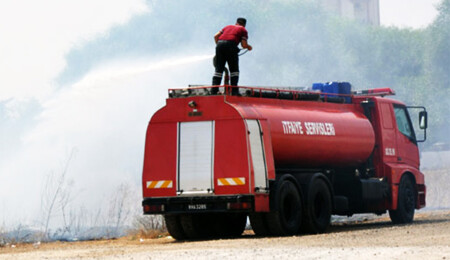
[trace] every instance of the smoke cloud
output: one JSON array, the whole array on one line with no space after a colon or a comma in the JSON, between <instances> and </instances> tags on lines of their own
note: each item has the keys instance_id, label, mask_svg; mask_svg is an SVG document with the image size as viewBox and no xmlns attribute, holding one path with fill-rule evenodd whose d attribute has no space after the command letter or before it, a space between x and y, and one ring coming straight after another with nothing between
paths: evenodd
<instances>
[{"instance_id":1,"label":"smoke cloud","mask_svg":"<svg viewBox=\"0 0 450 260\"><path fill-rule=\"evenodd\" d=\"M67 178L71 185L74 205L82 205L93 211L105 204L105 198L112 195L120 182L132 185L135 194L141 194L140 181L146 128L152 113L164 105L169 87L185 87L187 82L194 82L199 79L198 74L209 75L212 55L201 54L199 55L175 55L171 58L141 58L137 60L117 60L100 65L75 83L64 87L41 105L40 112L31 120L35 123L20 134L20 148L0 164L2 189L0 190L1 198L9 198L3 201L4 220L20 220L20 222L38 225L35 221L41 206L41 191L46 176L62 172L68 156L72 151L76 151L68 167ZM14 118L20 112L13 109L14 103L8 102L7 116ZM140 199L134 201L136 208L140 205Z\"/></svg>"},{"instance_id":2,"label":"smoke cloud","mask_svg":"<svg viewBox=\"0 0 450 260\"><path fill-rule=\"evenodd\" d=\"M42 227L41 207L42 191L48 176L57 175L63 171L69 157L73 155L67 168L66 182L70 193L70 205L75 211L82 208L94 215L101 208L105 208L120 184L127 184L133 194L133 209L140 209L141 193L140 186L146 128L152 114L164 105L169 88L185 87L189 84L210 84L213 72L212 59L214 52L213 35L225 25L234 23L236 17L243 16L248 19L249 42L255 49L240 57L241 85L258 86L309 86L312 82L351 81L357 89L391 86L401 94L398 98L420 105L433 105L429 92L422 96L404 87L406 83L413 86L427 83L426 78L414 78L414 75L424 73L419 56L409 57L409 53L420 52L420 44L412 44L407 48L395 45L398 39L414 42L424 40L411 30L368 28L324 14L313 1L219 1L213 4L185 0L181 1L148 1L144 9L138 3L134 10L139 14L128 21L72 47L65 57L66 65L63 70L58 66L55 85L49 86L44 83L47 95L37 97L25 95L15 99L9 94L0 98L0 227L12 227L19 223L33 227ZM449 142L449 136L435 132L433 141ZM62 216L55 214L53 225L60 226ZM27 78L14 73L16 78ZM385 48L395 44L391 50ZM24 81L23 85L34 83ZM46 66L42 63L34 66Z\"/></svg>"}]
</instances>

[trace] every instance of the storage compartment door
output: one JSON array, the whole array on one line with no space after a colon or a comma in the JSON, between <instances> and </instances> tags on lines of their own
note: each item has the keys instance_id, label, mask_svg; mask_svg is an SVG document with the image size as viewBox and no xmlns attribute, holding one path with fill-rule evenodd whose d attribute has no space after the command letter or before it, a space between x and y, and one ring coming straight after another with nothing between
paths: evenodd
<instances>
[{"instance_id":1,"label":"storage compartment door","mask_svg":"<svg viewBox=\"0 0 450 260\"><path fill-rule=\"evenodd\" d=\"M182 195L192 193L196 194L201 193L208 193L212 192L213 169L214 133L214 121L203 121L201 122L183 122L179 124L178 173L178 193Z\"/></svg>"},{"instance_id":2,"label":"storage compartment door","mask_svg":"<svg viewBox=\"0 0 450 260\"><path fill-rule=\"evenodd\" d=\"M255 191L266 191L267 187L267 172L265 158L264 149L262 139L262 134L260 126L258 120L246 120L249 133L249 137L251 153L251 156L253 164L255 186Z\"/></svg>"}]
</instances>

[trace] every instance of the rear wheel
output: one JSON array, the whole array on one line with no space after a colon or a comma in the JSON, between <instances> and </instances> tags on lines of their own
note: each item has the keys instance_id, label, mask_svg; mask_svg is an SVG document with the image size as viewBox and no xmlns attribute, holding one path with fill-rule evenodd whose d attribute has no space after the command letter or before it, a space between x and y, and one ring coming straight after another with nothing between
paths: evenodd
<instances>
[{"instance_id":1,"label":"rear wheel","mask_svg":"<svg viewBox=\"0 0 450 260\"><path fill-rule=\"evenodd\" d=\"M308 189L308 195L306 207L304 214L302 226L302 230L304 229L306 232L316 234L325 232L329 225L331 220L332 204L330 191L327 185L323 180L319 179L315 179L310 185Z\"/></svg>"},{"instance_id":2,"label":"rear wheel","mask_svg":"<svg viewBox=\"0 0 450 260\"><path fill-rule=\"evenodd\" d=\"M174 239L179 240L183 240L187 238L187 237L184 231L180 222L180 215L165 215L164 217L167 229L169 233Z\"/></svg>"},{"instance_id":3,"label":"rear wheel","mask_svg":"<svg viewBox=\"0 0 450 260\"><path fill-rule=\"evenodd\" d=\"M266 217L267 225L272 235L278 235L283 236L290 235L294 235L298 233L300 228L301 220L302 209L301 198L298 190L294 183L289 180L285 179L281 179L275 191L275 196L273 201L275 205L276 210L267 214Z\"/></svg>"},{"instance_id":4,"label":"rear wheel","mask_svg":"<svg viewBox=\"0 0 450 260\"><path fill-rule=\"evenodd\" d=\"M180 216L180 222L184 232L189 239L204 239L212 237L215 235L213 231L212 214L188 214Z\"/></svg>"},{"instance_id":5,"label":"rear wheel","mask_svg":"<svg viewBox=\"0 0 450 260\"><path fill-rule=\"evenodd\" d=\"M401 224L410 223L413 221L415 210L416 201L415 190L413 182L409 176L405 175L401 179L399 187L398 196L398 202L396 210L389 210L389 214L391 219L394 224Z\"/></svg>"},{"instance_id":6,"label":"rear wheel","mask_svg":"<svg viewBox=\"0 0 450 260\"><path fill-rule=\"evenodd\" d=\"M242 213L229 213L227 214L220 214L214 215L214 227L215 235L219 237L235 237L240 236L243 232L245 228L247 221L247 215Z\"/></svg>"},{"instance_id":7,"label":"rear wheel","mask_svg":"<svg viewBox=\"0 0 450 260\"><path fill-rule=\"evenodd\" d=\"M266 236L271 235L266 219L266 214L268 213L251 213L249 216L250 223L254 232L257 236Z\"/></svg>"}]
</instances>

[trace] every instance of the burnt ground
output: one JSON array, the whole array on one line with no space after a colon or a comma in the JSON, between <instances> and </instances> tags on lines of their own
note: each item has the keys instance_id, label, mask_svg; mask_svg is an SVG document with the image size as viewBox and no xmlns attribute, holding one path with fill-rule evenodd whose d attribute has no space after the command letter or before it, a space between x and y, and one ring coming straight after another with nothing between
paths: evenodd
<instances>
[{"instance_id":1,"label":"burnt ground","mask_svg":"<svg viewBox=\"0 0 450 260\"><path fill-rule=\"evenodd\" d=\"M387 215L373 218L362 217L344 221L340 220L332 225L327 233L318 235L306 235L287 237L255 237L252 231L246 231L242 237L234 239L224 239L200 241L176 241L169 236L165 236L155 239L141 239L137 237L130 236L114 240L108 240L73 242L57 242L38 244L22 244L0 248L0 259L220 259L273 259L277 258L288 259L387 259L450 259L450 210L438 210L434 211L417 211L414 223L407 225L392 225Z\"/></svg>"}]
</instances>

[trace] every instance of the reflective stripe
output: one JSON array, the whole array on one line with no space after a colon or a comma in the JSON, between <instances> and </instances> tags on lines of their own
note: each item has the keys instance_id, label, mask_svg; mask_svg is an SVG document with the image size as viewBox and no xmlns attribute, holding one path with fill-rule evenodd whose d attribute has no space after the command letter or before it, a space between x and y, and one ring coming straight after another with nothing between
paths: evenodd
<instances>
[{"instance_id":1,"label":"reflective stripe","mask_svg":"<svg viewBox=\"0 0 450 260\"><path fill-rule=\"evenodd\" d=\"M217 179L218 183L218 186L232 186L241 185L245 185L245 178L243 177L239 177L241 178L219 178Z\"/></svg>"},{"instance_id":2,"label":"reflective stripe","mask_svg":"<svg viewBox=\"0 0 450 260\"><path fill-rule=\"evenodd\" d=\"M232 72L230 75L231 77L238 76L239 76L239 72Z\"/></svg>"},{"instance_id":3,"label":"reflective stripe","mask_svg":"<svg viewBox=\"0 0 450 260\"><path fill-rule=\"evenodd\" d=\"M214 72L214 77L222 77L222 74L224 73L220 73L216 72L215 74Z\"/></svg>"},{"instance_id":4,"label":"reflective stripe","mask_svg":"<svg viewBox=\"0 0 450 260\"><path fill-rule=\"evenodd\" d=\"M173 186L173 181L169 180L163 180L161 181L147 181L147 188L150 189L167 188L172 188Z\"/></svg>"}]
</instances>

